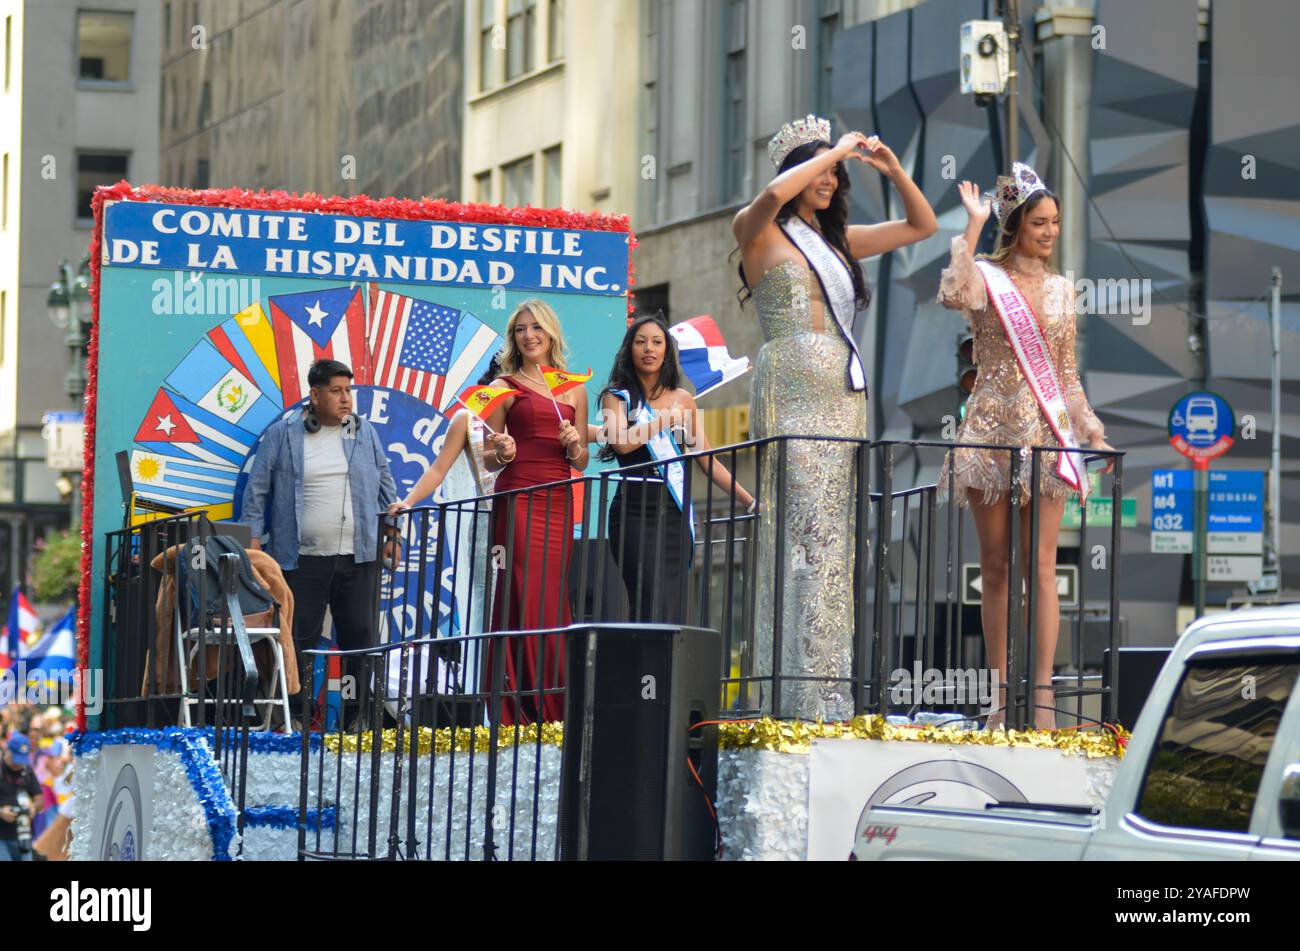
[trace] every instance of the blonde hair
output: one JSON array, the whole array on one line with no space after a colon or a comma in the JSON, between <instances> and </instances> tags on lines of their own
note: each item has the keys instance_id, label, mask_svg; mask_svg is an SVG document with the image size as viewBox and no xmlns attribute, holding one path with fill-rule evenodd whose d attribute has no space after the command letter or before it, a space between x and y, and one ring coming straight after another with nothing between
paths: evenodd
<instances>
[{"instance_id":1,"label":"blonde hair","mask_svg":"<svg viewBox=\"0 0 1300 951\"><path fill-rule=\"evenodd\" d=\"M500 358L501 372L505 374L519 372L522 368L523 359L516 343L514 331L519 317L526 312L531 313L541 327L551 337L547 365L562 370L567 370L566 357L568 352L559 318L552 307L540 299L529 299L518 305L508 320L505 333L505 342Z\"/></svg>"}]
</instances>

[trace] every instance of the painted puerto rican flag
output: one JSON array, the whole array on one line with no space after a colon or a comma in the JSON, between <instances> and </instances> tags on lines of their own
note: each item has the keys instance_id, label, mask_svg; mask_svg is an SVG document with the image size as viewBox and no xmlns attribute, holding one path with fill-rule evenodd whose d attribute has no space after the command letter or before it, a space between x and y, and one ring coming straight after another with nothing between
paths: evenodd
<instances>
[{"instance_id":1,"label":"painted puerto rican flag","mask_svg":"<svg viewBox=\"0 0 1300 951\"><path fill-rule=\"evenodd\" d=\"M669 331L677 342L681 367L692 383L698 398L739 377L750 369L748 357L733 358L728 352L726 344L716 323L709 315L701 315L670 327Z\"/></svg>"},{"instance_id":2,"label":"painted puerto rican flag","mask_svg":"<svg viewBox=\"0 0 1300 951\"><path fill-rule=\"evenodd\" d=\"M347 365L353 371L353 385L370 384L370 364L366 343L364 307L361 288L340 287L319 291L270 296L269 301L282 403L285 408L298 404L308 393L307 374L311 364L320 359L335 359Z\"/></svg>"}]
</instances>

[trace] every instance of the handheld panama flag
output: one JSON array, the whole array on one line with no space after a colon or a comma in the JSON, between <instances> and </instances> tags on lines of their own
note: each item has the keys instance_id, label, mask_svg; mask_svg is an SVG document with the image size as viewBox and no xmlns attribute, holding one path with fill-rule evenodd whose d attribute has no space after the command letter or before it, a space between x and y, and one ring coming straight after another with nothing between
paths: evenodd
<instances>
[{"instance_id":1,"label":"handheld panama flag","mask_svg":"<svg viewBox=\"0 0 1300 951\"><path fill-rule=\"evenodd\" d=\"M701 315L670 327L669 331L678 344L681 369L689 377L698 398L741 376L750 369L748 357L732 358L716 322L708 315Z\"/></svg>"},{"instance_id":2,"label":"handheld panama flag","mask_svg":"<svg viewBox=\"0 0 1300 951\"><path fill-rule=\"evenodd\" d=\"M558 419L564 421L555 399L556 396L582 385L593 377L591 368L585 373L575 373L547 366L541 365L539 369L551 394L552 402Z\"/></svg>"},{"instance_id":3,"label":"handheld panama flag","mask_svg":"<svg viewBox=\"0 0 1300 951\"><path fill-rule=\"evenodd\" d=\"M486 421L502 401L510 396L519 395L521 391L511 388L476 385L467 388L457 397L457 401L468 410L481 418L486 426ZM488 430L494 432L489 425Z\"/></svg>"}]
</instances>

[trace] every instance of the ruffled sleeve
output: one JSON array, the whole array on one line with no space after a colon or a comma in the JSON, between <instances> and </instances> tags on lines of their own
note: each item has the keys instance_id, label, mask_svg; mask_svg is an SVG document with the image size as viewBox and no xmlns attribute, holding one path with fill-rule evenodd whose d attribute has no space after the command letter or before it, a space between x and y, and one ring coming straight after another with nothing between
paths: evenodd
<instances>
[{"instance_id":1,"label":"ruffled sleeve","mask_svg":"<svg viewBox=\"0 0 1300 951\"><path fill-rule=\"evenodd\" d=\"M937 302L950 309L972 311L982 311L988 302L984 281L977 268L973 257L963 236L959 234L952 239L950 265L942 271Z\"/></svg>"},{"instance_id":2,"label":"ruffled sleeve","mask_svg":"<svg viewBox=\"0 0 1300 951\"><path fill-rule=\"evenodd\" d=\"M1065 292L1064 332L1062 339L1060 359L1060 376L1075 435L1081 445L1088 445L1094 438L1105 439L1104 426L1091 408L1083 389L1077 368L1076 347L1076 331L1075 294L1072 284Z\"/></svg>"}]
</instances>

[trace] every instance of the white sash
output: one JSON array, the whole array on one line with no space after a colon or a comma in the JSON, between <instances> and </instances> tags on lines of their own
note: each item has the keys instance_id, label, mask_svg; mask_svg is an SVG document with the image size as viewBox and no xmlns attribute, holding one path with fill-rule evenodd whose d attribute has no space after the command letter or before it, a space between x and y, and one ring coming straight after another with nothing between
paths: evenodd
<instances>
[{"instance_id":1,"label":"white sash","mask_svg":"<svg viewBox=\"0 0 1300 951\"><path fill-rule=\"evenodd\" d=\"M670 495L677 506L687 517L688 527L693 545L695 538L694 516L693 507L685 498L685 467L681 460L667 463L664 467L666 484ZM673 459L683 455L670 431L663 430L651 438L645 445L652 457L658 461ZM630 415L631 397L627 390L610 390L611 394L625 401L629 407L629 424L636 425L652 422L657 416L656 412L644 399L639 406L634 420ZM628 481L647 478L643 476L630 476Z\"/></svg>"},{"instance_id":2,"label":"white sash","mask_svg":"<svg viewBox=\"0 0 1300 951\"><path fill-rule=\"evenodd\" d=\"M851 390L865 392L867 388L864 368L852 334L853 321L857 310L857 299L852 277L843 259L836 253L823 236L796 215L783 224L778 225L803 255L819 281L825 306L830 313L850 351L848 370L848 385Z\"/></svg>"},{"instance_id":3,"label":"white sash","mask_svg":"<svg viewBox=\"0 0 1300 951\"><path fill-rule=\"evenodd\" d=\"M976 264L985 281L987 292L1018 362L1022 376L1027 380L1041 410L1061 447L1078 448L1078 443L1074 436L1063 388L1038 320L1027 300L1007 274L1000 268L985 260L977 260ZM1057 472L1066 483L1079 492L1081 501L1085 501L1089 490L1082 454L1061 451L1058 455Z\"/></svg>"}]
</instances>

